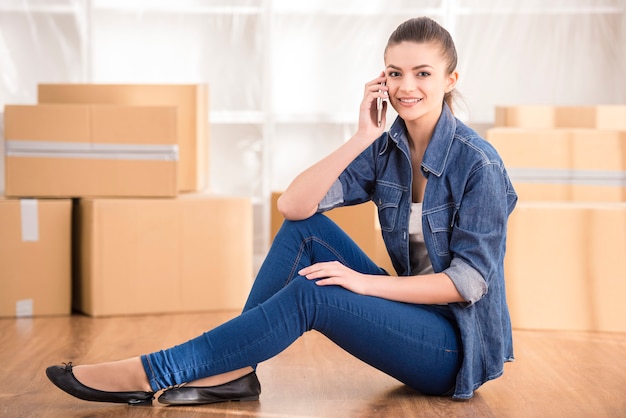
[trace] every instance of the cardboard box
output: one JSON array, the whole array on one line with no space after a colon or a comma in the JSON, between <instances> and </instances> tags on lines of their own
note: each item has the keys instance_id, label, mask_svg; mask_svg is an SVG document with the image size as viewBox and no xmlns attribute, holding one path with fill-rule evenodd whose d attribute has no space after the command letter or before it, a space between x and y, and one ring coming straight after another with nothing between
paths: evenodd
<instances>
[{"instance_id":1,"label":"cardboard box","mask_svg":"<svg viewBox=\"0 0 626 418\"><path fill-rule=\"evenodd\" d=\"M71 313L71 200L66 200L0 199L0 290L0 317L22 317L52 315L66 315Z\"/></svg>"},{"instance_id":2,"label":"cardboard box","mask_svg":"<svg viewBox=\"0 0 626 418\"><path fill-rule=\"evenodd\" d=\"M498 151L506 166L515 188L521 200L544 201L626 201L626 132L622 131L587 129L537 129L515 128L494 128L487 131L487 139Z\"/></svg>"},{"instance_id":3,"label":"cardboard box","mask_svg":"<svg viewBox=\"0 0 626 418\"><path fill-rule=\"evenodd\" d=\"M507 295L513 327L517 329L541 329L622 332L626 332L626 306L623 302L623 295L626 290L626 283L623 279L626 266L626 203L530 202L520 202L509 220L505 266L505 278L507 286Z\"/></svg>"},{"instance_id":4,"label":"cardboard box","mask_svg":"<svg viewBox=\"0 0 626 418\"><path fill-rule=\"evenodd\" d=\"M554 111L554 106L525 105L527 106L496 106L495 111L495 127L509 127L530 128L543 129L554 128L555 124Z\"/></svg>"},{"instance_id":5,"label":"cardboard box","mask_svg":"<svg viewBox=\"0 0 626 418\"><path fill-rule=\"evenodd\" d=\"M541 129L560 128L578 128L620 130L626 130L626 105L575 106L521 105L523 106L496 106L495 127L537 128Z\"/></svg>"},{"instance_id":6,"label":"cardboard box","mask_svg":"<svg viewBox=\"0 0 626 418\"><path fill-rule=\"evenodd\" d=\"M571 166L570 153L570 135L566 130L511 128L494 128L487 131L486 139L495 147L502 158L518 195L521 201L534 200L549 200L564 201L571 200L571 189L570 178L568 174Z\"/></svg>"},{"instance_id":7,"label":"cardboard box","mask_svg":"<svg viewBox=\"0 0 626 418\"><path fill-rule=\"evenodd\" d=\"M391 274L396 274L383 241L377 214L377 208L373 202L368 202L360 205L336 208L324 213L331 219L341 227L375 263L386 270ZM271 198L271 221L270 232L272 241L283 223L284 219L277 209L277 202L280 192L273 192Z\"/></svg>"},{"instance_id":8,"label":"cardboard box","mask_svg":"<svg viewBox=\"0 0 626 418\"><path fill-rule=\"evenodd\" d=\"M92 316L100 316L242 309L252 284L252 205L248 198L222 197L186 193L175 199L81 199L75 229L80 232L76 238L75 270L81 274L74 278L74 308Z\"/></svg>"},{"instance_id":9,"label":"cardboard box","mask_svg":"<svg viewBox=\"0 0 626 418\"><path fill-rule=\"evenodd\" d=\"M602 105L600 106L559 106L555 107L555 127L574 128L583 128L609 130L626 130L626 105Z\"/></svg>"},{"instance_id":10,"label":"cardboard box","mask_svg":"<svg viewBox=\"0 0 626 418\"><path fill-rule=\"evenodd\" d=\"M208 102L209 92L208 85L186 84L38 84L38 97L39 103L62 103L142 105L173 106L177 108L177 134L179 149L178 184L178 192L190 192L204 190L208 185L209 137L208 112Z\"/></svg>"},{"instance_id":11,"label":"cardboard box","mask_svg":"<svg viewBox=\"0 0 626 418\"><path fill-rule=\"evenodd\" d=\"M626 202L626 131L582 129L571 130L572 143L571 148L574 178L572 184L572 201L599 201Z\"/></svg>"},{"instance_id":12,"label":"cardboard box","mask_svg":"<svg viewBox=\"0 0 626 418\"><path fill-rule=\"evenodd\" d=\"M596 205L588 214L586 221L587 258L589 269L588 283L590 290L588 295L593 315L590 319L592 329L620 332L626 332L626 306L623 296L626 292L626 222L626 204Z\"/></svg>"},{"instance_id":13,"label":"cardboard box","mask_svg":"<svg viewBox=\"0 0 626 418\"><path fill-rule=\"evenodd\" d=\"M177 163L176 108L155 106L69 105L6 105L5 112L6 157L5 162L6 180L5 195L15 197L73 197L96 196L175 196L177 192Z\"/></svg>"}]
</instances>

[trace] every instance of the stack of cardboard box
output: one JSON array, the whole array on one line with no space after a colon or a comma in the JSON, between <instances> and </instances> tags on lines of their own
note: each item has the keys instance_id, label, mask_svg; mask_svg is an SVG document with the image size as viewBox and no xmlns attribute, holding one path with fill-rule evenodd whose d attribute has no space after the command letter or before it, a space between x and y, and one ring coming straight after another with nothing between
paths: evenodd
<instances>
[{"instance_id":1,"label":"stack of cardboard box","mask_svg":"<svg viewBox=\"0 0 626 418\"><path fill-rule=\"evenodd\" d=\"M623 316L626 312L621 295L626 292L626 156L626 106L594 106L582 107L548 106L497 107L495 127L487 131L487 139L501 154L520 199L517 207L510 219L505 265L509 306L514 327L529 329L558 329L625 332L626 326Z\"/></svg>"},{"instance_id":2,"label":"stack of cardboard box","mask_svg":"<svg viewBox=\"0 0 626 418\"><path fill-rule=\"evenodd\" d=\"M243 304L252 280L252 208L249 198L211 195L206 189L208 158L208 87L204 85L115 85L93 84L40 84L38 90L38 105L5 105L5 197L0 202L0 224L9 233L0 235L0 285L5 289L0 300L0 316L16 316L69 314L72 307L92 316L178 312L223 309L239 309Z\"/></svg>"}]
</instances>

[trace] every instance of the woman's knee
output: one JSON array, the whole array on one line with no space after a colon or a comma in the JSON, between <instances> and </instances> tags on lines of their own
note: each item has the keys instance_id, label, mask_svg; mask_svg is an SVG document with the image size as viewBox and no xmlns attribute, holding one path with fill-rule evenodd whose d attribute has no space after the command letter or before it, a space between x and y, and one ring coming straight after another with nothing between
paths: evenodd
<instances>
[{"instance_id":1,"label":"woman's knee","mask_svg":"<svg viewBox=\"0 0 626 418\"><path fill-rule=\"evenodd\" d=\"M320 232L327 231L329 227L337 226L335 223L322 213L318 213L306 219L294 221L290 220L285 220L280 228L279 233L283 232L296 233L307 236L319 234Z\"/></svg>"},{"instance_id":2,"label":"woman's knee","mask_svg":"<svg viewBox=\"0 0 626 418\"><path fill-rule=\"evenodd\" d=\"M331 299L334 299L339 288L324 287L316 285L316 280L310 280L302 276L298 276L287 286L286 290L291 294L288 297L296 303L299 311L306 315L309 329L314 326L312 321L330 305L332 305Z\"/></svg>"},{"instance_id":3,"label":"woman's knee","mask_svg":"<svg viewBox=\"0 0 626 418\"><path fill-rule=\"evenodd\" d=\"M302 301L302 303L309 303L307 304L315 303L316 298L315 294L321 289L316 285L314 280L310 280L302 276L297 276L289 283L288 288L292 293L292 297L296 300Z\"/></svg>"}]
</instances>

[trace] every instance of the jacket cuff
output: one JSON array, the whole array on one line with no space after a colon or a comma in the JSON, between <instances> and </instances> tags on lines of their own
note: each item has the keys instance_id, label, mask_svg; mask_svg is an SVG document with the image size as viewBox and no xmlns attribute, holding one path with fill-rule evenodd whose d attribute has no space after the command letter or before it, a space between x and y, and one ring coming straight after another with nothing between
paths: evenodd
<instances>
[{"instance_id":1,"label":"jacket cuff","mask_svg":"<svg viewBox=\"0 0 626 418\"><path fill-rule=\"evenodd\" d=\"M336 179L325 196L318 205L318 212L323 212L334 208L338 206L344 202L343 195L343 187L341 181L338 179Z\"/></svg>"},{"instance_id":2,"label":"jacket cuff","mask_svg":"<svg viewBox=\"0 0 626 418\"><path fill-rule=\"evenodd\" d=\"M484 297L488 290L488 285L480 273L475 269L461 259L457 258L453 258L449 267L443 271L452 281L460 294L466 302L463 306L467 308Z\"/></svg>"}]
</instances>

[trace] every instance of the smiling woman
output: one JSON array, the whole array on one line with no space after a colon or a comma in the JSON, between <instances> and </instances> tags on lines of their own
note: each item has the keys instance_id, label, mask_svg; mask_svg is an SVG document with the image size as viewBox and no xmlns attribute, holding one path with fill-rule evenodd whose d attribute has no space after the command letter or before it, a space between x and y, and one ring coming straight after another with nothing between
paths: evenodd
<instances>
[{"instance_id":1,"label":"smiling woman","mask_svg":"<svg viewBox=\"0 0 626 418\"><path fill-rule=\"evenodd\" d=\"M448 72L448 64L442 55L438 44L431 43L404 42L388 46L385 56L386 66L386 79L388 90L389 100L400 116L405 120L408 130L412 131L413 122L421 121L422 126L427 118L430 125L434 126L441 111L441 104L444 100L451 108L452 100L452 92L458 79L458 74L455 70ZM412 140L428 140L433 132L422 132L422 138L418 138L414 135L408 135ZM415 62L424 62L416 67Z\"/></svg>"},{"instance_id":2,"label":"smiling woman","mask_svg":"<svg viewBox=\"0 0 626 418\"><path fill-rule=\"evenodd\" d=\"M173 405L189 405L236 400L257 400L262 390L255 371L257 365L283 351L305 332L315 329L352 355L424 394L469 399L480 385L503 374L503 363L513 360L511 328L505 295L503 265L508 217L518 200L497 151L455 117L445 99L457 85L456 53L449 33L430 18L416 18L403 23L392 35L385 50L385 71L365 84L356 132L349 140L296 177L278 200L277 207L286 220L277 234L257 277L241 315L178 346L125 360L83 366L52 366L47 369L48 378L63 391L84 400L148 405L156 392L165 389L158 402ZM398 276L391 276L373 261L323 212L336 207L370 202L377 204L385 244ZM389 130L385 132L388 103L399 113ZM377 103L381 99L389 99L384 104L379 125Z\"/></svg>"},{"instance_id":3,"label":"smiling woman","mask_svg":"<svg viewBox=\"0 0 626 418\"><path fill-rule=\"evenodd\" d=\"M415 25L410 23L411 21L406 22L398 27L391 35L385 52L385 58L386 62L392 62L388 56L390 47L396 46L401 43L406 41L426 44L430 44L439 48L444 68L438 68L444 75L454 77L454 80L450 80L453 84L446 89L444 100L452 110L454 88L458 78L457 69L457 51L453 40L449 33L433 20L429 19L423 19L422 25ZM413 73L426 68L435 69L431 64L425 63L412 68ZM421 73L426 76L429 75L428 70ZM437 57L425 57L437 60ZM433 54L432 48L427 48Z\"/></svg>"}]
</instances>

